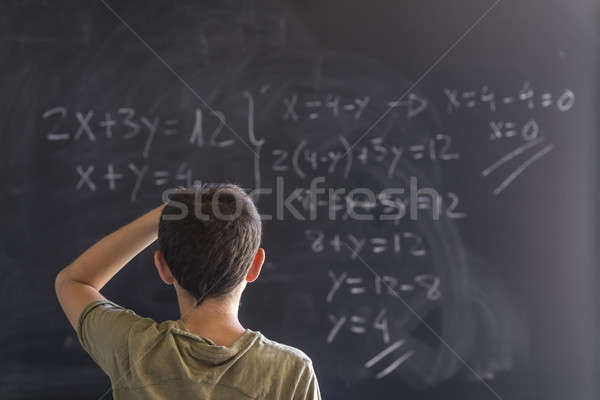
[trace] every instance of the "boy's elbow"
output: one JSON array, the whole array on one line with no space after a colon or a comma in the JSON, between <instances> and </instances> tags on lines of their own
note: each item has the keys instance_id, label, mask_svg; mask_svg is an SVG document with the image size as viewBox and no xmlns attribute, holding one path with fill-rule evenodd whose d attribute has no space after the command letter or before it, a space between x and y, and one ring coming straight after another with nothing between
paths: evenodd
<instances>
[{"instance_id":1,"label":"boy's elbow","mask_svg":"<svg viewBox=\"0 0 600 400\"><path fill-rule=\"evenodd\" d=\"M56 293L58 297L60 291L64 284L67 279L64 269L61 269L57 274L55 278L54 285Z\"/></svg>"}]
</instances>

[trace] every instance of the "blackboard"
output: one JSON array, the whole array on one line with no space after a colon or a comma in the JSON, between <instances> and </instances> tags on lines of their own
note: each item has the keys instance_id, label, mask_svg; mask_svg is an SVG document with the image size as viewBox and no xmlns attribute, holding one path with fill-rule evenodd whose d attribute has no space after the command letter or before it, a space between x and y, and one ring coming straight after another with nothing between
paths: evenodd
<instances>
[{"instance_id":1,"label":"blackboard","mask_svg":"<svg viewBox=\"0 0 600 400\"><path fill-rule=\"evenodd\" d=\"M109 381L82 350L54 298L53 279L57 271L95 241L158 203L165 189L202 181L232 181L250 190L263 189L256 201L265 218L263 243L268 257L261 278L247 290L239 312L243 324L273 339L301 348L313 359L324 399L592 399L598 397L598 342L595 206L597 178L598 8L590 1L341 2L335 1L282 2L103 1L91 2L8 1L0 4L2 91L0 102L3 217L0 290L3 327L0 333L0 392L3 398L98 398L109 388ZM106 297L158 320L178 318L174 294L155 275L149 250L142 253L105 288ZM279 200L295 193L284 210Z\"/></svg>"}]
</instances>

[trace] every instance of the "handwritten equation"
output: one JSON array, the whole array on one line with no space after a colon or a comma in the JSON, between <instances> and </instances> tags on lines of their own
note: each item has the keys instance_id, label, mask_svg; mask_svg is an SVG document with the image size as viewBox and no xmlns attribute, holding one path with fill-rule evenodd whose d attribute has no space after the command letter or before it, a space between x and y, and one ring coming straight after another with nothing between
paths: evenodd
<instances>
[{"instance_id":1,"label":"handwritten equation","mask_svg":"<svg viewBox=\"0 0 600 400\"><path fill-rule=\"evenodd\" d=\"M474 110L495 112L503 108L522 106L530 110L535 108L550 109L555 109L562 112L568 111L575 105L575 94L569 89L565 89L559 93L553 93L549 91L542 90L536 91L529 81L524 81L520 89L512 93L507 93L503 95L498 94L487 85L485 85L476 90L469 89L447 88L443 90L446 100L446 113L451 114L463 110L473 109Z\"/></svg>"},{"instance_id":2,"label":"handwritten equation","mask_svg":"<svg viewBox=\"0 0 600 400\"><path fill-rule=\"evenodd\" d=\"M428 302L438 302L442 297L440 277L432 274L423 274L415 275L409 282L402 282L396 277L389 275L380 276L376 274L372 279L345 271L339 273L329 270L330 288L325 300L327 305L334 308L327 314L330 327L325 339L327 344L333 344L341 334L358 335L368 335L377 334L381 341L383 348L364 362L364 367L368 369L383 363L395 353L394 360L385 366L376 373L375 378L380 379L390 374L416 354L416 350L408 346L406 338L399 338L392 331L387 307L382 307L374 313L370 308L365 311L347 312L341 312L335 311L335 297L344 292L353 297L376 296L388 295L397 298L406 294L424 296ZM366 303L372 303L373 299L368 299ZM392 344L392 337L396 338Z\"/></svg>"},{"instance_id":3,"label":"handwritten equation","mask_svg":"<svg viewBox=\"0 0 600 400\"><path fill-rule=\"evenodd\" d=\"M395 232L386 236L374 237L367 237L359 235L349 234L342 235L337 233L327 237L323 230L309 229L305 231L305 236L309 243L310 249L317 254L326 251L330 251L337 253L347 252L351 259L356 259L364 252L368 252L372 254L381 254L390 253L398 255L404 253L414 257L420 257L427 254L426 245L422 236L414 232L407 231L403 232Z\"/></svg>"},{"instance_id":4,"label":"handwritten equation","mask_svg":"<svg viewBox=\"0 0 600 400\"><path fill-rule=\"evenodd\" d=\"M294 147L290 149L278 148L271 150L271 171L282 173L293 172L298 178L305 179L311 171L313 177L317 171L333 174L341 170L344 178L348 178L356 162L361 166L371 163L376 163L384 166L388 177L393 177L402 158L407 158L413 161L421 160L426 161L446 161L460 159L460 154L452 150L452 139L449 135L437 134L430 138L422 139L417 142L404 145L395 145L386 143L384 139L380 137L370 138L367 145L352 147L344 136L338 136L339 150L330 149L320 152L310 148L307 140L302 140Z\"/></svg>"},{"instance_id":5,"label":"handwritten equation","mask_svg":"<svg viewBox=\"0 0 600 400\"><path fill-rule=\"evenodd\" d=\"M52 123L46 134L47 141L80 141L84 140L95 142L102 136L108 140L116 140L118 132L119 139L128 140L143 137L144 141L142 153L144 158L148 158L151 147L157 134L166 136L185 135L189 143L197 147L216 147L221 148L230 146L234 144L234 139L226 139L222 137L224 133L223 129L226 123L225 116L222 112L216 111L205 112L201 109L195 110L192 126L183 127L181 119L169 118L162 118L158 116L149 117L138 113L134 108L126 107L119 108L115 111L107 111L97 115L93 110L70 112L65 106L57 106L42 112L42 118ZM70 132L64 130L64 125L68 122L75 123L76 127ZM210 132L207 126L211 119L214 120Z\"/></svg>"},{"instance_id":6,"label":"handwritten equation","mask_svg":"<svg viewBox=\"0 0 600 400\"><path fill-rule=\"evenodd\" d=\"M97 191L102 180L107 190L112 191L118 190L124 179L129 182L133 178L133 182L130 186L130 201L136 201L139 191L143 182L148 181L156 187L166 188L176 186L181 186L190 187L198 181L192 179L192 170L186 163L182 163L176 168L172 170L164 169L157 169L151 170L150 165L146 163L141 165L131 162L128 163L126 168L118 169L115 164L109 162L104 166L104 170L96 169L97 165L92 164L80 165L75 165L75 171L78 177L75 187L78 191L82 190L93 191Z\"/></svg>"}]
</instances>

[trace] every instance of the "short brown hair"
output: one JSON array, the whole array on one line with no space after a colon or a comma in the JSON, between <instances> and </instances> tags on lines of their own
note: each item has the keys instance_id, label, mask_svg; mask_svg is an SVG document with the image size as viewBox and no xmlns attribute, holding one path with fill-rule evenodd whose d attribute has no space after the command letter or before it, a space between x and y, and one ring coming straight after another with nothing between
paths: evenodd
<instances>
[{"instance_id":1,"label":"short brown hair","mask_svg":"<svg viewBox=\"0 0 600 400\"><path fill-rule=\"evenodd\" d=\"M159 247L173 275L179 284L195 298L198 305L208 298L216 298L229 293L244 279L249 268L260 245L262 226L258 212L251 198L237 185L211 183L189 189L179 189L170 195L169 202L162 211L158 232L158 241Z\"/></svg>"}]
</instances>

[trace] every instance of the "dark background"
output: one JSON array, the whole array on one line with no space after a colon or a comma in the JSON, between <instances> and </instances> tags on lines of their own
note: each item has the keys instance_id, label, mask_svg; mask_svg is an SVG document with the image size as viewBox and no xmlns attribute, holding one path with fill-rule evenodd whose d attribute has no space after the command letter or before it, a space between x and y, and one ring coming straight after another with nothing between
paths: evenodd
<instances>
[{"instance_id":1,"label":"dark background","mask_svg":"<svg viewBox=\"0 0 600 400\"><path fill-rule=\"evenodd\" d=\"M275 185L273 149L293 150L304 139L316 151L340 150L338 135L353 143L386 109L386 104L419 80L411 91L429 100L427 111L415 119L388 116L356 147L356 152L375 137L385 137L388 143L407 144L440 132L450 135L461 158L453 162L403 162L391 179L378 164L356 162L347 180L338 171L327 178L330 186L382 188L406 184L411 175L443 192L457 192L465 219L402 221L399 227L384 224L320 218L315 221L265 221L264 244L269 257L261 279L247 290L240 311L241 322L271 338L301 348L313 359L324 398L495 399L597 399L598 343L595 201L597 186L598 6L592 1L502 1L487 13L493 2L384 1L220 2L107 2L170 67L165 66L102 2L3 2L0 6L0 91L0 149L3 217L0 292L3 327L0 334L0 392L3 398L98 398L108 389L109 381L81 349L53 294L53 279L58 270L101 237L159 203L161 190L146 180L132 201L131 190L135 181L128 164L175 170L185 161L199 180L230 180L249 188L255 187L253 156L239 138L249 141L245 91L255 96L257 137L266 139L259 162L262 188ZM332 235L385 236L399 229L419 231L427 244L426 257L366 254L363 259L378 272L410 279L417 271L440 276L442 299L427 303L414 296L407 301L457 354L449 350L397 299L338 297L330 306L324 301L331 284L327 271L348 271L373 279L363 263L344 252L312 252L305 231L317 229ZM95 124L97 140L50 142L45 136L53 124L41 115L53 107L64 106L69 112L59 129L74 132L78 126L74 113L94 111L94 124L109 110L116 117L121 106L135 108L137 117L180 118L186 125L184 137L190 134L195 108L210 112L190 88L213 108L222 111L238 137L226 128L219 138L236 141L232 146L194 148L185 140L157 136L147 156L142 153L144 138L123 139L123 126L116 127L113 140L107 140ZM540 124L542 136L556 147L498 196L491 195L501 178L482 179L480 171L523 142L489 140L489 120L525 121L532 117ZM414 357L382 380L362 364L383 349L377 333L360 336L345 332L329 345L325 340L332 324L327 316L360 310L371 316L386 306L391 329L417 351ZM148 251L143 252L106 287L105 296L156 320L178 317L174 294L159 283ZM527 80L539 92L562 93L567 87L576 94L575 106L565 113L552 108L500 107L494 116L477 108L448 114L443 88L478 90L486 84L498 93L516 94ZM369 95L373 101L361 120L283 121L282 100L292 93L307 97L339 93L349 98ZM77 190L76 166L95 165L97 190ZM101 178L110 162L125 176L113 192ZM283 174L287 188L309 184L289 171ZM260 198L259 208L273 213L272 199ZM206 119L211 132L217 122Z\"/></svg>"}]
</instances>

